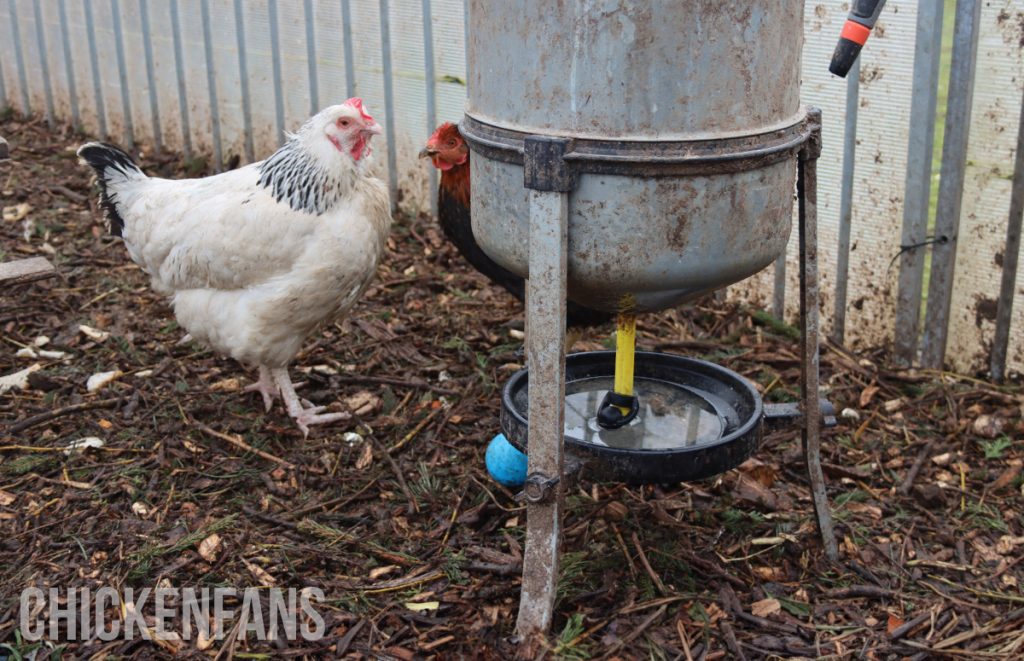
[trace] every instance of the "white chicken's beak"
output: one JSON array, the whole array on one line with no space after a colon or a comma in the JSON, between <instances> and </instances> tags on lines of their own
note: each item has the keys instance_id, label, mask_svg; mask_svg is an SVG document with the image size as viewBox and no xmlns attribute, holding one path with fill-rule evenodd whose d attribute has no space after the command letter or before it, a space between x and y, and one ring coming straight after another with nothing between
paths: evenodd
<instances>
[{"instance_id":1,"label":"white chicken's beak","mask_svg":"<svg viewBox=\"0 0 1024 661\"><path fill-rule=\"evenodd\" d=\"M383 131L382 127L375 121L365 127L362 132L367 135L382 135Z\"/></svg>"}]
</instances>

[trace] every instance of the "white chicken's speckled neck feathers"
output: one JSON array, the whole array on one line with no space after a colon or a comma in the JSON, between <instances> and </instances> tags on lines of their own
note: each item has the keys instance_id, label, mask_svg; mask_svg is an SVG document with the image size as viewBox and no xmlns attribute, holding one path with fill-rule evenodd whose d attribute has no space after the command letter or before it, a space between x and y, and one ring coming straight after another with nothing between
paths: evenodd
<instances>
[{"instance_id":1,"label":"white chicken's speckled neck feathers","mask_svg":"<svg viewBox=\"0 0 1024 661\"><path fill-rule=\"evenodd\" d=\"M318 215L328 211L351 187L354 170L333 174L293 136L279 149L260 165L259 185L269 189L275 200L289 205L293 210Z\"/></svg>"},{"instance_id":2,"label":"white chicken's speckled neck feathers","mask_svg":"<svg viewBox=\"0 0 1024 661\"><path fill-rule=\"evenodd\" d=\"M287 204L296 211L320 215L331 209L335 203L349 191L357 178L365 174L368 159L357 161L335 149L323 135L324 125L333 121L334 110L339 107L335 106L314 115L294 134L289 133L287 142L272 155L259 165L259 185L268 189L276 201Z\"/></svg>"}]
</instances>

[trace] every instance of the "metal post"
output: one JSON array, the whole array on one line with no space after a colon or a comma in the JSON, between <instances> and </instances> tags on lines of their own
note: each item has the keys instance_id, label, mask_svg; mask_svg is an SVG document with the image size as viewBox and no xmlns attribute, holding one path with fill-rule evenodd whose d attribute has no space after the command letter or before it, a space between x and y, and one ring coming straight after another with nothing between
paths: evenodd
<instances>
[{"instance_id":1,"label":"metal post","mask_svg":"<svg viewBox=\"0 0 1024 661\"><path fill-rule=\"evenodd\" d=\"M838 552L821 464L820 449L821 410L819 390L819 296L817 250L817 163L821 150L821 110L811 108L808 113L811 135L799 155L797 180L800 256L801 376L802 422L802 438L814 509L826 556L833 561L838 560Z\"/></svg>"},{"instance_id":2,"label":"metal post","mask_svg":"<svg viewBox=\"0 0 1024 661\"><path fill-rule=\"evenodd\" d=\"M315 35L315 21L313 0L305 0L304 6L305 28L310 106L310 116L318 113L320 108L316 42Z\"/></svg>"},{"instance_id":3,"label":"metal post","mask_svg":"<svg viewBox=\"0 0 1024 661\"><path fill-rule=\"evenodd\" d=\"M152 126L154 152L159 153L162 149L162 133L156 84L155 65L152 46L151 23L149 15L149 0L140 0L140 19L143 42L148 91L148 97L150 108L150 119Z\"/></svg>"},{"instance_id":4,"label":"metal post","mask_svg":"<svg viewBox=\"0 0 1024 661\"><path fill-rule=\"evenodd\" d=\"M969 132L981 4L982 0L958 0L957 4L940 183L935 225L935 235L937 239L932 248L930 279L921 360L924 367L941 369L944 363L955 269L955 263Z\"/></svg>"},{"instance_id":5,"label":"metal post","mask_svg":"<svg viewBox=\"0 0 1024 661\"><path fill-rule=\"evenodd\" d=\"M527 284L527 354L530 367L528 442L528 474L539 484L557 480L538 502L529 502L521 598L516 631L526 644L549 631L552 619L558 578L561 531L563 456L565 368L565 303L567 272L568 193L530 190L529 277Z\"/></svg>"},{"instance_id":6,"label":"metal post","mask_svg":"<svg viewBox=\"0 0 1024 661\"><path fill-rule=\"evenodd\" d=\"M391 49L389 0L379 0L380 31L383 66L383 82L385 102L385 124L387 147L388 179L392 214L397 211L398 182L395 125L394 115L395 111L393 88L393 70Z\"/></svg>"},{"instance_id":7,"label":"metal post","mask_svg":"<svg viewBox=\"0 0 1024 661\"><path fill-rule=\"evenodd\" d=\"M284 114L284 106L282 86L281 55L279 43L279 30L277 14L277 0L268 0L268 17L271 45L271 53L275 108L275 123L278 145L282 145L285 141Z\"/></svg>"},{"instance_id":8,"label":"metal post","mask_svg":"<svg viewBox=\"0 0 1024 661\"><path fill-rule=\"evenodd\" d=\"M23 115L29 115L31 111L31 107L28 88L28 80L25 65L16 3L15 0L9 0L10 24L13 38L15 55L21 96L22 108Z\"/></svg>"},{"instance_id":9,"label":"metal post","mask_svg":"<svg viewBox=\"0 0 1024 661\"><path fill-rule=\"evenodd\" d=\"M847 301L852 222L852 203L853 199L857 129L859 106L859 79L860 59L858 58L854 63L847 77L844 142L843 151L842 181L839 218L836 283L834 307L833 340L838 344L843 344L845 337L845 324Z\"/></svg>"},{"instance_id":10,"label":"metal post","mask_svg":"<svg viewBox=\"0 0 1024 661\"><path fill-rule=\"evenodd\" d=\"M528 474L523 494L528 504L521 598L516 630L523 646L520 652L539 649L552 622L559 567L559 553L564 485L563 443L564 431L566 294L567 290L568 197L575 184L575 175L563 158L571 141L563 138L532 136L524 140L524 186L529 189L529 251L527 291L527 359L530 365L528 413Z\"/></svg>"},{"instance_id":11,"label":"metal post","mask_svg":"<svg viewBox=\"0 0 1024 661\"><path fill-rule=\"evenodd\" d=\"M427 134L430 135L435 129L437 120L436 105L436 79L432 27L432 13L431 0L422 0L423 41L424 47L424 63L426 106ZM430 194L430 206L431 214L436 215L438 207L438 176L436 168L430 167L428 171L428 183Z\"/></svg>"},{"instance_id":12,"label":"metal post","mask_svg":"<svg viewBox=\"0 0 1024 661\"><path fill-rule=\"evenodd\" d=\"M786 270L787 254L785 250L776 259L774 265L774 280L773 291L772 314L781 321L784 321L785 303L786 275Z\"/></svg>"},{"instance_id":13,"label":"metal post","mask_svg":"<svg viewBox=\"0 0 1024 661\"><path fill-rule=\"evenodd\" d=\"M44 88L46 121L50 129L55 128L55 120L53 96L47 54L47 50L42 13L41 2L33 3L38 52Z\"/></svg>"},{"instance_id":14,"label":"metal post","mask_svg":"<svg viewBox=\"0 0 1024 661\"><path fill-rule=\"evenodd\" d=\"M242 0L234 0L234 10L239 68L239 76L244 129L244 147L247 162L251 163L255 161L254 150L249 83L244 17Z\"/></svg>"},{"instance_id":15,"label":"metal post","mask_svg":"<svg viewBox=\"0 0 1024 661\"><path fill-rule=\"evenodd\" d=\"M346 76L346 93L349 98L356 96L356 85L354 59L354 48L352 32L352 24L350 0L341 0L343 44Z\"/></svg>"},{"instance_id":16,"label":"metal post","mask_svg":"<svg viewBox=\"0 0 1024 661\"><path fill-rule=\"evenodd\" d=\"M943 20L943 2L923 2L918 4L913 83L910 116L914 118L909 127L907 165L899 278L895 327L894 358L898 365L908 367L916 361L920 323L925 252L923 244L927 230L929 209L935 121Z\"/></svg>"},{"instance_id":17,"label":"metal post","mask_svg":"<svg viewBox=\"0 0 1024 661\"><path fill-rule=\"evenodd\" d=\"M1021 240L1022 216L1024 212L1024 103L1022 103L1018 129L1015 164L1005 247L1003 253L1002 276L997 311L995 333L990 361L991 377L999 383L1004 379L1010 331L1012 322L1012 310L1016 287L1016 280Z\"/></svg>"},{"instance_id":18,"label":"metal post","mask_svg":"<svg viewBox=\"0 0 1024 661\"><path fill-rule=\"evenodd\" d=\"M2 67L0 67L0 110L6 109L9 104L4 76Z\"/></svg>"},{"instance_id":19,"label":"metal post","mask_svg":"<svg viewBox=\"0 0 1024 661\"><path fill-rule=\"evenodd\" d=\"M211 116L211 125L215 167L217 171L223 170L223 164L218 96L216 86L216 77L209 8L209 0L201 0L201 14L203 26L202 30L203 34L209 100Z\"/></svg>"},{"instance_id":20,"label":"metal post","mask_svg":"<svg viewBox=\"0 0 1024 661\"><path fill-rule=\"evenodd\" d=\"M181 128L183 143L183 152L186 159L191 159L191 135L186 87L186 78L182 44L178 0L171 0L172 33L178 92L178 97Z\"/></svg>"},{"instance_id":21,"label":"metal post","mask_svg":"<svg viewBox=\"0 0 1024 661\"><path fill-rule=\"evenodd\" d=\"M80 126L80 117L77 94L77 87L71 52L71 45L68 27L66 0L60 0L58 5L59 11L60 26L63 49L65 71L68 83L68 90L71 113L72 127L77 130ZM2 81L0 81L0 97L2 97Z\"/></svg>"},{"instance_id":22,"label":"metal post","mask_svg":"<svg viewBox=\"0 0 1024 661\"><path fill-rule=\"evenodd\" d=\"M126 148L130 149L134 143L134 135L128 77L125 57L119 0L111 0L111 13L114 31L116 58L119 77L119 85L122 104L122 110L124 131L123 138Z\"/></svg>"},{"instance_id":23,"label":"metal post","mask_svg":"<svg viewBox=\"0 0 1024 661\"><path fill-rule=\"evenodd\" d=\"M101 71L99 65L96 41L94 20L91 0L85 0L83 4L85 13L91 72L100 137L107 138L107 128L105 112L105 104L102 89Z\"/></svg>"}]
</instances>

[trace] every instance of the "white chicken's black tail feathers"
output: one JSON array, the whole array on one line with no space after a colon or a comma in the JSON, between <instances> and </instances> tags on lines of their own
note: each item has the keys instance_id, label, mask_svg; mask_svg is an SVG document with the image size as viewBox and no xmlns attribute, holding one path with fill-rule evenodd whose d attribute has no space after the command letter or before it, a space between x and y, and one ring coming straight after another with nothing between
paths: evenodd
<instances>
[{"instance_id":1,"label":"white chicken's black tail feathers","mask_svg":"<svg viewBox=\"0 0 1024 661\"><path fill-rule=\"evenodd\" d=\"M82 146L77 153L84 162L93 168L99 181L101 197L100 203L105 212L111 233L119 237L123 235L124 221L117 208L116 191L117 184L135 179L146 178L146 176L127 153L118 147L109 143L91 142Z\"/></svg>"}]
</instances>

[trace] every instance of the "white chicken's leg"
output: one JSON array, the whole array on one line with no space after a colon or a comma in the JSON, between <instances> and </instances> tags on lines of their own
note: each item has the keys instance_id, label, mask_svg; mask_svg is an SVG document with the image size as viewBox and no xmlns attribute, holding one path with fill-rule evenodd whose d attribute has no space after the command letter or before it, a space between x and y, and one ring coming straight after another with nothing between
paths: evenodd
<instances>
[{"instance_id":1,"label":"white chicken's leg","mask_svg":"<svg viewBox=\"0 0 1024 661\"><path fill-rule=\"evenodd\" d=\"M286 368L270 369L270 371L278 387L290 415L295 419L298 426L303 432L308 437L309 425L324 424L352 418L348 412L328 413L320 413L327 407L317 406L304 407L297 395Z\"/></svg>"},{"instance_id":2,"label":"white chicken's leg","mask_svg":"<svg viewBox=\"0 0 1024 661\"><path fill-rule=\"evenodd\" d=\"M267 413L271 410L275 398L279 393L279 389L275 381L270 368L262 365L259 368L259 381L244 388L246 392L258 391L262 395Z\"/></svg>"}]
</instances>

